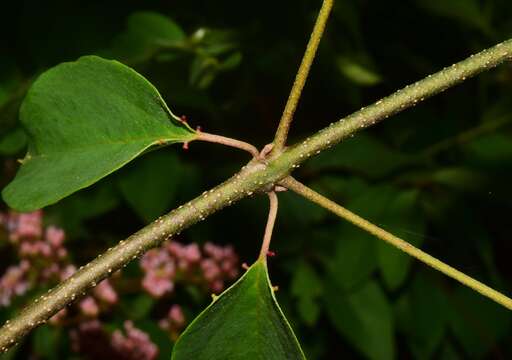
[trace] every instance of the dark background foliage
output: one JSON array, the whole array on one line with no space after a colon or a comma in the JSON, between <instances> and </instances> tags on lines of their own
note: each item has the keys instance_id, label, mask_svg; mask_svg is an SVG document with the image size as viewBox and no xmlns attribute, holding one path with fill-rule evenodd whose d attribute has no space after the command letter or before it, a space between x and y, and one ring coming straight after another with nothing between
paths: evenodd
<instances>
[{"instance_id":1,"label":"dark background foliage","mask_svg":"<svg viewBox=\"0 0 512 360\"><path fill-rule=\"evenodd\" d=\"M2 187L13 177L16 167L15 159L24 156L24 137L18 126L16 113L25 90L35 75L54 65L87 54L98 54L119 59L134 67L156 85L175 112L187 115L192 126L255 143L259 148L271 140L321 2L309 0L244 2L224 1L22 1L3 3L0 18L0 149L3 158ZM308 163L297 171L297 177L335 200L470 275L510 295L512 291L510 220L512 168L512 66L506 63L352 138ZM274 283L279 285L278 297L310 359L361 358L377 359L412 358L416 359L511 358L512 334L511 313L290 193L280 194L280 211L272 247L279 255L271 260L270 268ZM383 1L337 0L292 128L291 143L403 86L512 36L512 2L505 0L389 0ZM212 144L192 143L188 152L175 148L143 156L128 167L46 210L47 219L65 228L76 263L84 263L161 214L224 180L248 160L247 155ZM257 256L267 210L264 196L236 204L180 235L181 241L232 243L247 263ZM127 17L138 11L151 11L171 19L184 29L192 45L185 49L176 49L139 33L152 25L141 22L127 30ZM53 348L34 347L38 358L67 358L64 340ZM185 293L180 301L193 315L207 302L193 303ZM2 269L10 262L8 253L0 254Z\"/></svg>"}]
</instances>

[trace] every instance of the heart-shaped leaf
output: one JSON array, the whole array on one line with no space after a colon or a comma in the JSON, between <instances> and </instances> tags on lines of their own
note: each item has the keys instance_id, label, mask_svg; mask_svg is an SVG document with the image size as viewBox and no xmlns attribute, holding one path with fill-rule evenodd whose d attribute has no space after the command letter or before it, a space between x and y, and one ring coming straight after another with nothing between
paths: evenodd
<instances>
[{"instance_id":1,"label":"heart-shaped leaf","mask_svg":"<svg viewBox=\"0 0 512 360\"><path fill-rule=\"evenodd\" d=\"M276 300L269 280L267 267L265 261L259 260L249 268L245 274L232 286L223 293L191 323L178 340L173 349L172 360L223 360L227 359L234 360L285 360L306 359L295 336Z\"/></svg>"},{"instance_id":2,"label":"heart-shaped leaf","mask_svg":"<svg viewBox=\"0 0 512 360\"><path fill-rule=\"evenodd\" d=\"M189 141L195 139L195 132L173 115L154 86L139 74L123 64L93 56L85 56L74 62L60 64L42 74L31 87L21 107L20 117L29 137L28 152L16 177L3 191L3 197L11 207L21 211L30 211L54 203L76 191L92 184L121 167L152 146Z\"/></svg>"}]
</instances>

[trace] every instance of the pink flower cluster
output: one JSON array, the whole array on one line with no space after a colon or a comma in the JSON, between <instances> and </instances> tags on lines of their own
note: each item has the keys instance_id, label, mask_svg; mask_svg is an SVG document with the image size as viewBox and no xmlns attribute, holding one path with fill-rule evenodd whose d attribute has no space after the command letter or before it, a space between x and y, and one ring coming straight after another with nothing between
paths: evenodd
<instances>
[{"instance_id":1,"label":"pink flower cluster","mask_svg":"<svg viewBox=\"0 0 512 360\"><path fill-rule=\"evenodd\" d=\"M127 334L122 334L121 331L117 330L112 334L112 346L119 353L128 355L125 359L142 360L154 360L158 355L158 347L152 342L147 334L139 329L135 328L131 321L127 321L124 323L125 333Z\"/></svg>"},{"instance_id":2,"label":"pink flower cluster","mask_svg":"<svg viewBox=\"0 0 512 360\"><path fill-rule=\"evenodd\" d=\"M65 234L63 230L53 226L43 228L42 214L41 210L36 212L19 214L14 212L0 215L0 225L6 232L8 240L16 249L20 260L19 264L9 267L0 279L0 305L6 306L10 304L13 297L22 295L38 284L48 282L52 280L58 280L67 262L67 251L64 247Z\"/></svg>"},{"instance_id":3,"label":"pink flower cluster","mask_svg":"<svg viewBox=\"0 0 512 360\"><path fill-rule=\"evenodd\" d=\"M171 307L166 317L159 321L159 325L162 329L167 331L170 335L172 340L176 341L186 324L185 316L180 305L175 304L171 306Z\"/></svg>"},{"instance_id":4,"label":"pink flower cluster","mask_svg":"<svg viewBox=\"0 0 512 360\"><path fill-rule=\"evenodd\" d=\"M20 296L24 294L30 289L38 285L47 285L64 280L70 276L76 271L76 267L69 262L67 250L64 246L65 234L63 230L54 226L43 227L43 215L41 210L30 213L18 213L12 212L5 214L0 214L0 225L6 230L8 240L16 247L20 263L9 267L0 279L0 306L8 306L14 296ZM101 310L118 302L118 296L108 280L104 280L93 290L92 294L80 301L78 307L82 315L89 317L97 317ZM59 323L68 313L68 309L63 309L51 319L51 323Z\"/></svg>"},{"instance_id":5,"label":"pink flower cluster","mask_svg":"<svg viewBox=\"0 0 512 360\"><path fill-rule=\"evenodd\" d=\"M115 360L153 360L157 358L159 353L158 347L154 344L146 333L134 326L133 322L127 320L124 324L124 334L121 330L117 330L110 336L104 329L100 321L96 320L91 320L81 323L77 328L72 330L70 334L72 348L75 352L88 355L88 358L108 359Z\"/></svg>"},{"instance_id":6,"label":"pink flower cluster","mask_svg":"<svg viewBox=\"0 0 512 360\"><path fill-rule=\"evenodd\" d=\"M17 265L8 267L4 275L0 279L0 306L9 306L13 297L22 295L26 293L30 286L27 277L30 266L29 261L23 260Z\"/></svg>"},{"instance_id":7,"label":"pink flower cluster","mask_svg":"<svg viewBox=\"0 0 512 360\"><path fill-rule=\"evenodd\" d=\"M177 281L196 284L204 287L216 293L221 292L225 286L225 282L236 278L239 272L238 257L232 246L218 246L211 243L205 243L202 249L196 244L184 245L174 241L158 248L148 251L139 262L144 274L142 286L152 297L159 298L172 292Z\"/></svg>"}]
</instances>

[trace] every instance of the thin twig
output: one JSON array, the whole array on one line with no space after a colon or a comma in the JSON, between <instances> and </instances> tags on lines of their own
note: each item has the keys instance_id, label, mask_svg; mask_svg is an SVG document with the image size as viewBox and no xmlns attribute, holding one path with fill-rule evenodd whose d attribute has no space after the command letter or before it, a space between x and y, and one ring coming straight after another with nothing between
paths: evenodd
<instances>
[{"instance_id":1,"label":"thin twig","mask_svg":"<svg viewBox=\"0 0 512 360\"><path fill-rule=\"evenodd\" d=\"M227 137L222 136L208 133L200 131L197 131L197 136L195 140L197 140L214 143L221 144L246 151L250 153L254 158L259 158L259 152L256 147L249 143Z\"/></svg>"},{"instance_id":2,"label":"thin twig","mask_svg":"<svg viewBox=\"0 0 512 360\"><path fill-rule=\"evenodd\" d=\"M278 153L284 148L287 138L290 126L296 109L313 61L325 28L326 23L331 11L333 4L333 0L324 0L311 35L304 55L286 104L274 139L274 153Z\"/></svg>"},{"instance_id":3,"label":"thin twig","mask_svg":"<svg viewBox=\"0 0 512 360\"><path fill-rule=\"evenodd\" d=\"M276 193L273 191L267 193L270 203L268 217L263 240L259 256L259 259L266 261L267 256L269 252L269 248L272 237L273 230L277 215L278 207L278 199Z\"/></svg>"},{"instance_id":4,"label":"thin twig","mask_svg":"<svg viewBox=\"0 0 512 360\"><path fill-rule=\"evenodd\" d=\"M512 40L508 40L413 84L337 122L302 142L269 159L267 165L257 161L252 161L240 172L227 181L180 207L121 242L111 250L99 256L72 276L29 305L14 318L0 328L0 353L5 352L25 335L76 299L76 295L84 293L98 282L124 266L147 250L160 244L169 237L204 219L219 210L255 192L272 186L285 177L295 168L315 154L343 140L356 132L405 109L428 97L440 92L484 70L510 59L512 54Z\"/></svg>"},{"instance_id":5,"label":"thin twig","mask_svg":"<svg viewBox=\"0 0 512 360\"><path fill-rule=\"evenodd\" d=\"M334 202L311 189L291 177L286 177L280 184L337 215L382 240L424 263L452 278L507 308L512 310L512 299L463 273L448 265L399 238L353 213L349 210Z\"/></svg>"}]
</instances>

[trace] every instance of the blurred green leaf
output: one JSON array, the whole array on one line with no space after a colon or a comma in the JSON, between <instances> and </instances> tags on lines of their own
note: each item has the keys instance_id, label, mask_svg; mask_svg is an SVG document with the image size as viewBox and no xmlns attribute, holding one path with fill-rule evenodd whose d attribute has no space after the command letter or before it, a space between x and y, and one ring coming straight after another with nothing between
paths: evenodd
<instances>
[{"instance_id":1,"label":"blurred green leaf","mask_svg":"<svg viewBox=\"0 0 512 360\"><path fill-rule=\"evenodd\" d=\"M76 193L64 199L58 203L48 208L47 212L55 216L59 219L58 223L63 224L64 228L75 235L84 231L83 226L85 221L101 215L112 210L120 204L119 195L115 190L113 182L109 179L101 181L95 186Z\"/></svg>"},{"instance_id":2,"label":"blurred green leaf","mask_svg":"<svg viewBox=\"0 0 512 360\"><path fill-rule=\"evenodd\" d=\"M279 200L279 206L280 218L282 215L282 221L287 224L296 227L304 227L320 221L327 216L327 211L312 203L303 199L295 194L289 193L283 193Z\"/></svg>"},{"instance_id":3,"label":"blurred green leaf","mask_svg":"<svg viewBox=\"0 0 512 360\"><path fill-rule=\"evenodd\" d=\"M59 355L57 350L60 336L60 329L58 328L47 325L43 325L34 330L33 337L33 344L34 352L42 359L58 359Z\"/></svg>"},{"instance_id":4,"label":"blurred green leaf","mask_svg":"<svg viewBox=\"0 0 512 360\"><path fill-rule=\"evenodd\" d=\"M478 0L416 0L417 4L421 7L437 15L457 20L466 25L474 27L488 34L492 33L492 31L488 19L483 14L482 7Z\"/></svg>"},{"instance_id":5,"label":"blurred green leaf","mask_svg":"<svg viewBox=\"0 0 512 360\"><path fill-rule=\"evenodd\" d=\"M15 155L22 151L25 147L27 143L27 137L24 131L20 128L16 128L0 138L0 155Z\"/></svg>"},{"instance_id":6,"label":"blurred green leaf","mask_svg":"<svg viewBox=\"0 0 512 360\"><path fill-rule=\"evenodd\" d=\"M169 337L168 333L163 330L153 321L145 319L140 319L142 320L136 321L136 327L148 334L151 340L158 348L158 356L155 360L169 360L172 349L172 343Z\"/></svg>"},{"instance_id":7,"label":"blurred green leaf","mask_svg":"<svg viewBox=\"0 0 512 360\"><path fill-rule=\"evenodd\" d=\"M94 56L88 56L71 63L63 63L47 71L34 83L22 105L20 116L29 136L29 150L15 179L3 191L4 200L13 208L23 211L34 210L56 202L74 192L92 184L123 166L149 148L161 144L190 141L194 139L195 133L172 114L155 88L143 77L131 69L115 61L110 61Z\"/></svg>"},{"instance_id":8,"label":"blurred green leaf","mask_svg":"<svg viewBox=\"0 0 512 360\"><path fill-rule=\"evenodd\" d=\"M185 46L186 35L182 29L171 19L157 12L144 11L131 14L127 20L126 29L114 42L112 53L114 57L133 63L141 62L149 58L155 54L161 49Z\"/></svg>"},{"instance_id":9,"label":"blurred green leaf","mask_svg":"<svg viewBox=\"0 0 512 360\"><path fill-rule=\"evenodd\" d=\"M492 167L496 169L510 169L512 166L512 138L504 134L491 134L491 135L480 137L469 143L465 147L465 152L467 157L467 161L470 163L482 166L487 168Z\"/></svg>"},{"instance_id":10,"label":"blurred green leaf","mask_svg":"<svg viewBox=\"0 0 512 360\"><path fill-rule=\"evenodd\" d=\"M376 243L379 241L374 236L369 234L350 224L338 219L341 222L336 232L333 232L333 239L336 247L332 257L327 258L327 269L340 288L348 290L367 279L378 267L378 260L376 250ZM386 204L390 201L395 193L393 188L385 186L376 187L370 188L360 196L346 203L346 207L350 210L368 219L373 220L381 216Z\"/></svg>"},{"instance_id":11,"label":"blurred green leaf","mask_svg":"<svg viewBox=\"0 0 512 360\"><path fill-rule=\"evenodd\" d=\"M358 134L358 136L346 140L332 149L324 152L315 157L308 165L308 170L319 171L342 169L346 169L354 172L358 174L365 174L371 177L382 177L390 174L411 160L411 156L401 153L390 148L378 140L366 134Z\"/></svg>"},{"instance_id":12,"label":"blurred green leaf","mask_svg":"<svg viewBox=\"0 0 512 360\"><path fill-rule=\"evenodd\" d=\"M418 192L415 190L398 192L385 204L385 208L378 219L380 225L395 235L415 246L419 246L423 242L425 227L425 221L417 205ZM409 271L412 258L406 254L388 244L383 241L378 240L377 244L378 260L381 272L386 285L391 289L397 289L404 281Z\"/></svg>"},{"instance_id":13,"label":"blurred green leaf","mask_svg":"<svg viewBox=\"0 0 512 360\"><path fill-rule=\"evenodd\" d=\"M329 288L325 297L326 307L330 320L339 332L346 340L368 359L383 360L394 359L395 351L393 334L394 328L391 308L386 296L378 284L373 281L369 281L349 294L345 293L335 286Z\"/></svg>"},{"instance_id":14,"label":"blurred green leaf","mask_svg":"<svg viewBox=\"0 0 512 360\"><path fill-rule=\"evenodd\" d=\"M166 212L175 200L179 190L179 185L186 180L187 174L187 169L175 154L167 151L158 151L144 156L131 165L120 173L118 183L123 196L130 206L145 222L149 223Z\"/></svg>"},{"instance_id":15,"label":"blurred green leaf","mask_svg":"<svg viewBox=\"0 0 512 360\"><path fill-rule=\"evenodd\" d=\"M178 340L173 350L172 360L191 359L203 360L246 359L305 359L298 343L274 296L268 276L266 262L256 261L236 283L223 293L191 323Z\"/></svg>"},{"instance_id":16,"label":"blurred green leaf","mask_svg":"<svg viewBox=\"0 0 512 360\"><path fill-rule=\"evenodd\" d=\"M199 28L191 37L191 41L194 46L196 46L200 55L214 57L218 56L235 49L237 46L237 39L234 31L208 28Z\"/></svg>"},{"instance_id":17,"label":"blurred green leaf","mask_svg":"<svg viewBox=\"0 0 512 360\"><path fill-rule=\"evenodd\" d=\"M490 179L484 173L463 167L452 167L448 168L440 168L431 174L432 180L436 182L461 191L479 191L483 185L489 183Z\"/></svg>"},{"instance_id":18,"label":"blurred green leaf","mask_svg":"<svg viewBox=\"0 0 512 360\"><path fill-rule=\"evenodd\" d=\"M370 69L370 67L357 60L357 59L346 56L340 56L337 60L337 64L340 71L347 79L358 85L363 86L373 86L381 82L382 80L381 76L374 71Z\"/></svg>"},{"instance_id":19,"label":"blurred green leaf","mask_svg":"<svg viewBox=\"0 0 512 360\"><path fill-rule=\"evenodd\" d=\"M510 311L486 298L472 290L465 287L459 286L450 299L452 303L452 307L450 321L450 328L454 335L465 351L467 358L480 358L498 346L498 342L506 336L510 338L510 332L512 324L512 315Z\"/></svg>"},{"instance_id":20,"label":"blurred green leaf","mask_svg":"<svg viewBox=\"0 0 512 360\"><path fill-rule=\"evenodd\" d=\"M438 285L434 284L432 280L420 273L414 280L407 293L402 296L398 302L396 309L397 326L402 334L407 338L407 341L416 359L424 360L432 359L434 354L441 344L445 334L450 314L450 310L448 302L445 296Z\"/></svg>"},{"instance_id":21,"label":"blurred green leaf","mask_svg":"<svg viewBox=\"0 0 512 360\"><path fill-rule=\"evenodd\" d=\"M150 313L154 306L156 302L154 298L144 293L142 293L130 298L126 296L121 303L121 305L126 313L130 319L137 321L138 320L142 320L149 317Z\"/></svg>"},{"instance_id":22,"label":"blurred green leaf","mask_svg":"<svg viewBox=\"0 0 512 360\"><path fill-rule=\"evenodd\" d=\"M293 274L291 286L291 293L297 300L297 310L302 319L307 325L311 325L315 324L320 313L320 308L318 302L318 298L322 295L323 291L322 281L313 268L304 262L300 262Z\"/></svg>"}]
</instances>

